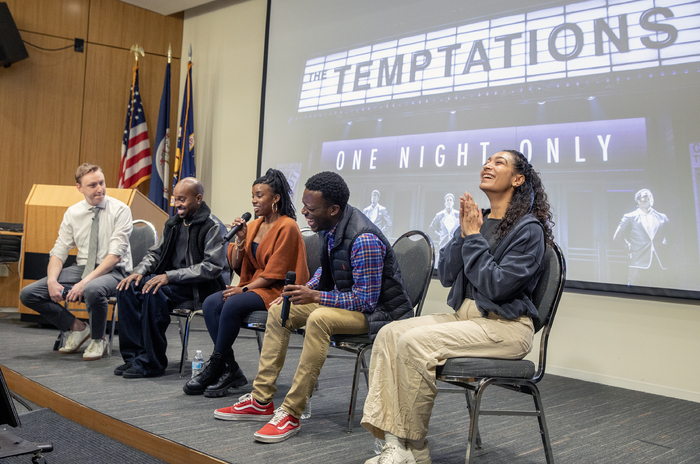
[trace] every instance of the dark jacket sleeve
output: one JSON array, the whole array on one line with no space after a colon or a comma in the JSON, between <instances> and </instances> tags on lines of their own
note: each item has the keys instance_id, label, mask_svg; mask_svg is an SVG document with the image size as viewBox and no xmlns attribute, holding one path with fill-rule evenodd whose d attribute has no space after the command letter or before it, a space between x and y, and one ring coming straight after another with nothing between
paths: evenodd
<instances>
[{"instance_id":1,"label":"dark jacket sleeve","mask_svg":"<svg viewBox=\"0 0 700 464\"><path fill-rule=\"evenodd\" d=\"M164 240L164 234L161 234L160 241L158 244L151 247L141 262L136 265L133 271L134 274L140 274L144 276L147 276L153 273L157 267L159 263L165 247Z\"/></svg>"}]
</instances>

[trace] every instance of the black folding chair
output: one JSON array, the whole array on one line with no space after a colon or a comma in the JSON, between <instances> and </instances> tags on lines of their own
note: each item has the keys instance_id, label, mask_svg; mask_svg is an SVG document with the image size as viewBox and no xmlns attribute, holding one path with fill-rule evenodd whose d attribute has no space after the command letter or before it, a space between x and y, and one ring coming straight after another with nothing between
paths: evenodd
<instances>
[{"instance_id":1,"label":"black folding chair","mask_svg":"<svg viewBox=\"0 0 700 464\"><path fill-rule=\"evenodd\" d=\"M470 424L466 455L466 464L471 463L474 455L474 449L481 449L481 440L478 429L479 415L490 415L536 416L539 422L540 432L547 463L553 463L553 455L546 422L544 409L540 394L536 384L544 377L548 339L564 287L566 272L565 261L559 246L547 247L544 262L544 271L533 293L533 301L538 311L538 318L533 320L536 331L542 330L538 366L528 360L510 360L483 358L449 358L444 365L437 368L437 379L465 388L467 407L470 412ZM481 402L484 391L489 385L495 385L508 390L532 396L535 404L535 411L481 410Z\"/></svg>"},{"instance_id":2,"label":"black folding chair","mask_svg":"<svg viewBox=\"0 0 700 464\"><path fill-rule=\"evenodd\" d=\"M415 230L407 232L397 239L393 246L407 291L416 316L420 316L431 279L434 262L434 251L432 240L422 231ZM335 335L331 337L330 346L355 354L355 365L349 411L347 432L352 432L356 406L360 373L364 373L366 385L368 386L368 377L369 369L364 355L372 348L373 340L367 335Z\"/></svg>"}]
</instances>

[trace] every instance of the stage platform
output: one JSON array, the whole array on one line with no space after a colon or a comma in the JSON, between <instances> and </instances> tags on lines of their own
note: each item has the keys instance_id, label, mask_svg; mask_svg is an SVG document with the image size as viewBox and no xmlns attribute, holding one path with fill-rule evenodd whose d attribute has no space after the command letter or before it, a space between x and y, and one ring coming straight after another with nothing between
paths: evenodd
<instances>
[{"instance_id":1,"label":"stage platform","mask_svg":"<svg viewBox=\"0 0 700 464\"><path fill-rule=\"evenodd\" d=\"M163 377L129 380L113 375L113 369L122 363L116 340L114 357L85 363L80 355L61 355L51 349L58 331L19 321L18 313L0 313L0 365L5 367L5 376L19 394L72 420L168 462L293 463L362 463L373 455L374 438L359 425L360 413L356 417L354 433L346 433L353 360L328 358L319 380L319 388L312 400L312 418L302 421L300 434L280 444L261 444L253 441L253 433L264 424L220 421L213 418L214 409L232 404L240 395L250 392L258 361L257 343L253 338L239 339L234 346L236 357L249 381L249 385L230 391L228 397L214 399L185 395L181 389L186 380L177 373L181 346L175 321L170 325L168 356L172 363ZM700 462L700 404L548 375L540 384L556 462L567 463ZM536 418L483 417L480 424L484 446L476 455L476 463L545 463ZM469 422L463 393L440 393L437 398L428 436L433 462L437 464L463 463ZM279 381L275 404L279 406L290 385L301 351L290 350ZM510 396L494 391L486 396L484 407L531 408L531 401L514 402ZM199 348L207 357L213 347L206 331L193 331L190 340L190 357ZM359 408L364 402L366 389L363 383L360 389ZM204 329L203 318L195 318L194 328ZM291 344L300 345L301 338L293 335ZM55 448L72 444L54 443Z\"/></svg>"}]
</instances>

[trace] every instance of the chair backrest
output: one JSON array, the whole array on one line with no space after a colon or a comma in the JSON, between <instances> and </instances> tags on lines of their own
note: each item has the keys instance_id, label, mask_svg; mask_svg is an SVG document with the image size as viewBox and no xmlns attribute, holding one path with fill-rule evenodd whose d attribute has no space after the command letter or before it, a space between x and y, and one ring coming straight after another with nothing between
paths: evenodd
<instances>
[{"instance_id":1,"label":"chair backrest","mask_svg":"<svg viewBox=\"0 0 700 464\"><path fill-rule=\"evenodd\" d=\"M0 235L0 263L13 262L17 262L20 260L21 252L21 243L22 239L20 236Z\"/></svg>"},{"instance_id":2,"label":"chair backrest","mask_svg":"<svg viewBox=\"0 0 700 464\"><path fill-rule=\"evenodd\" d=\"M132 264L135 268L143 259L150 248L158 243L158 234L154 226L148 221L136 219L132 223L134 227L130 239L130 243L132 255Z\"/></svg>"},{"instance_id":3,"label":"chair backrest","mask_svg":"<svg viewBox=\"0 0 700 464\"><path fill-rule=\"evenodd\" d=\"M431 279L435 256L432 240L422 231L414 230L405 233L395 241L392 247L397 258L400 270L412 305L414 309L415 316L420 316Z\"/></svg>"},{"instance_id":4,"label":"chair backrest","mask_svg":"<svg viewBox=\"0 0 700 464\"><path fill-rule=\"evenodd\" d=\"M548 339L556 312L562 295L566 278L566 263L561 249L556 243L553 247L547 246L545 251L544 270L533 292L532 299L538 311L538 318L533 320L536 332L542 329L538 373L534 376L537 382L544 374Z\"/></svg>"},{"instance_id":5,"label":"chair backrest","mask_svg":"<svg viewBox=\"0 0 700 464\"><path fill-rule=\"evenodd\" d=\"M322 243L318 234L307 227L301 229L302 236L306 247L307 264L309 269L309 274L311 278L321 265L321 247Z\"/></svg>"}]
</instances>

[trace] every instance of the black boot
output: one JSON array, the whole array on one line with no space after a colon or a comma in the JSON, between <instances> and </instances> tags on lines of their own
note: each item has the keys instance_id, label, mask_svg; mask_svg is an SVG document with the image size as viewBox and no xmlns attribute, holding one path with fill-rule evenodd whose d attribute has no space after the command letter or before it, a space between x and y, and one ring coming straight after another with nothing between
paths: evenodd
<instances>
[{"instance_id":1,"label":"black boot","mask_svg":"<svg viewBox=\"0 0 700 464\"><path fill-rule=\"evenodd\" d=\"M204 392L204 397L222 397L227 395L229 388L237 388L247 384L247 380L234 358L232 350L224 359L225 366L222 374L217 382L207 387Z\"/></svg>"},{"instance_id":2,"label":"black boot","mask_svg":"<svg viewBox=\"0 0 700 464\"><path fill-rule=\"evenodd\" d=\"M216 383L221 376L224 370L224 360L219 352L213 352L209 360L200 373L200 374L189 380L183 387L184 392L189 395L199 395L203 393L208 386Z\"/></svg>"}]
</instances>

